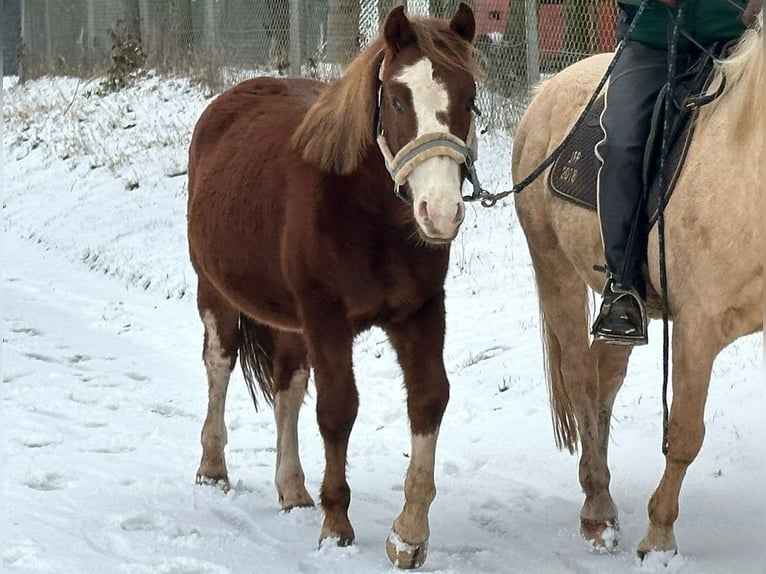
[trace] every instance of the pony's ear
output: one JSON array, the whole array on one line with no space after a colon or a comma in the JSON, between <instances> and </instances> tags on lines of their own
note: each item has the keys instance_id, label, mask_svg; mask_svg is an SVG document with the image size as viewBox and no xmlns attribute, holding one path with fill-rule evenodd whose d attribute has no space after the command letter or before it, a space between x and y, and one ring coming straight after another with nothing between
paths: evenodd
<instances>
[{"instance_id":1,"label":"pony's ear","mask_svg":"<svg viewBox=\"0 0 766 574\"><path fill-rule=\"evenodd\" d=\"M404 7L400 5L391 10L386 19L384 26L384 36L387 44L393 52L397 52L416 42L416 37L409 21L404 12Z\"/></svg>"},{"instance_id":2,"label":"pony's ear","mask_svg":"<svg viewBox=\"0 0 766 574\"><path fill-rule=\"evenodd\" d=\"M457 10L450 23L450 28L462 38L471 44L475 38L476 25L473 11L466 3L461 2Z\"/></svg>"}]
</instances>

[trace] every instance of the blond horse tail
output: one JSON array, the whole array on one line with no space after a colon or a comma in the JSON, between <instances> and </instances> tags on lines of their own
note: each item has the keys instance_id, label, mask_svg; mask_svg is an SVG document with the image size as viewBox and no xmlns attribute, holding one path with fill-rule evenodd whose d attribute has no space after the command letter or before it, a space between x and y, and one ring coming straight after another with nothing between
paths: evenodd
<instances>
[{"instance_id":1,"label":"blond horse tail","mask_svg":"<svg viewBox=\"0 0 766 574\"><path fill-rule=\"evenodd\" d=\"M562 371L562 349L558 338L555 333L542 305L540 307L541 334L546 375L554 434L556 446L560 449L566 448L573 455L577 450L579 438L578 428L572 402L566 388Z\"/></svg>"}]
</instances>

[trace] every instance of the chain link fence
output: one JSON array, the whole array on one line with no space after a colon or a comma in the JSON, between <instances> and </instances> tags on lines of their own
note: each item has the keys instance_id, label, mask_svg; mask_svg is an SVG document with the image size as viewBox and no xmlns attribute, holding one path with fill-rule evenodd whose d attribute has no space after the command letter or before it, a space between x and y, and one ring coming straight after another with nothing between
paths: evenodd
<instances>
[{"instance_id":1,"label":"chain link fence","mask_svg":"<svg viewBox=\"0 0 766 574\"><path fill-rule=\"evenodd\" d=\"M298 75L329 79L339 76L347 63L378 34L379 24L393 6L404 3L410 15L450 17L457 8L458 0L311 0L3 0L3 6L17 7L20 13L19 74L23 80L47 74L90 75L112 71L120 64L128 68L151 68L163 72L191 75L218 91L256 74ZM475 0L467 2L474 10L477 23L477 44L487 76L478 99L484 111L483 124L513 129L520 118L532 87L542 78L590 54L614 49L615 0Z\"/></svg>"}]
</instances>

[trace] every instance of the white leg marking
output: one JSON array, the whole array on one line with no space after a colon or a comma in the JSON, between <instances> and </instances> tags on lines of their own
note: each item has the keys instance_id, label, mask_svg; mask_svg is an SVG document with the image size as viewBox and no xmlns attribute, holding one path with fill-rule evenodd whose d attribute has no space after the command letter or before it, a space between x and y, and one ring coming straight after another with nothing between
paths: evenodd
<instances>
[{"instance_id":1,"label":"white leg marking","mask_svg":"<svg viewBox=\"0 0 766 574\"><path fill-rule=\"evenodd\" d=\"M275 397L275 415L277 430L277 454L275 482L282 508L286 510L296 506L313 506L313 500L305 488L305 478L299 458L299 444L297 428L299 412L306 390L309 374L307 370L299 369L294 372L291 378L288 389L277 393Z\"/></svg>"},{"instance_id":2,"label":"white leg marking","mask_svg":"<svg viewBox=\"0 0 766 574\"><path fill-rule=\"evenodd\" d=\"M227 474L224 454L224 450L227 440L227 432L224 417L225 404L230 374L232 369L232 358L225 356L217 331L217 325L211 312L205 311L202 318L205 327L206 343L203 353L208 382L208 408L201 435L201 441L203 449L202 459L198 473L198 479L226 480Z\"/></svg>"},{"instance_id":3,"label":"white leg marking","mask_svg":"<svg viewBox=\"0 0 766 574\"><path fill-rule=\"evenodd\" d=\"M394 524L395 532L405 541L409 543L420 543L428 540L430 532L428 521L428 512L436 493L434 478L435 454L438 432L438 427L435 433L427 435L412 435L412 449L410 463L405 482L405 501L404 508Z\"/></svg>"}]
</instances>

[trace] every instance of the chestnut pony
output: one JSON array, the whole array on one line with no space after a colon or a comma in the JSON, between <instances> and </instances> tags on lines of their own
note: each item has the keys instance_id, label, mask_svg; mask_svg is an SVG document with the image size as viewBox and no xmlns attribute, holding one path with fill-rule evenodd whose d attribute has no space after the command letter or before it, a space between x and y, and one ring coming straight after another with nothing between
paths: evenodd
<instances>
[{"instance_id":1,"label":"chestnut pony","mask_svg":"<svg viewBox=\"0 0 766 574\"><path fill-rule=\"evenodd\" d=\"M324 517L319 540L336 539L339 546L352 543L355 535L347 513L351 495L345 474L348 442L359 404L352 366L353 337L374 325L386 331L403 371L412 438L410 462L404 486L404 506L387 539L387 554L400 568L418 567L425 561L429 536L428 511L435 494L434 457L439 426L448 400L449 386L443 361L445 326L444 287L450 245L464 218L462 162L471 156L476 69L473 44L476 24L472 10L462 3L451 20L409 19L401 7L391 10L385 21L382 35L352 61L342 79L328 84L306 79L255 78L224 92L203 113L194 130L189 157L188 239L192 264L198 276L197 302L205 330L203 356L208 382L208 412L201 432L202 454L197 481L229 487L224 452L227 436L224 413L228 382L238 356L254 401L258 384L266 401L274 405L277 431L276 488L282 509L312 505L298 454L297 419L312 367L315 379L317 420L325 448L325 472L320 494Z\"/></svg>"},{"instance_id":2,"label":"chestnut pony","mask_svg":"<svg viewBox=\"0 0 766 574\"><path fill-rule=\"evenodd\" d=\"M763 329L762 207L763 203L763 49L761 13L755 26L747 31L732 55L719 63L711 93L725 80L723 95L700 110L687 158L665 212L665 224L668 303L672 320L672 403L669 414L668 443L664 474L648 505L649 528L638 546L638 554L677 551L673 528L678 512L678 500L684 475L701 448L704 434L704 408L714 360L722 349L737 338ZM609 492L610 474L606 459L613 402L625 376L631 348L588 341L589 318L588 287L600 292L605 278L592 267L604 261L597 214L552 195L543 178L538 178L527 190L515 197L515 205L531 254L540 302L546 367L558 444L572 450L581 445L579 477L586 498L580 514L582 536L600 547L616 543L617 509ZM517 182L531 172L561 142L591 95L611 58L609 54L590 57L568 68L544 84L527 109L515 136L512 167ZM650 233L648 248L649 313L655 317L661 315L657 228Z\"/></svg>"}]
</instances>

